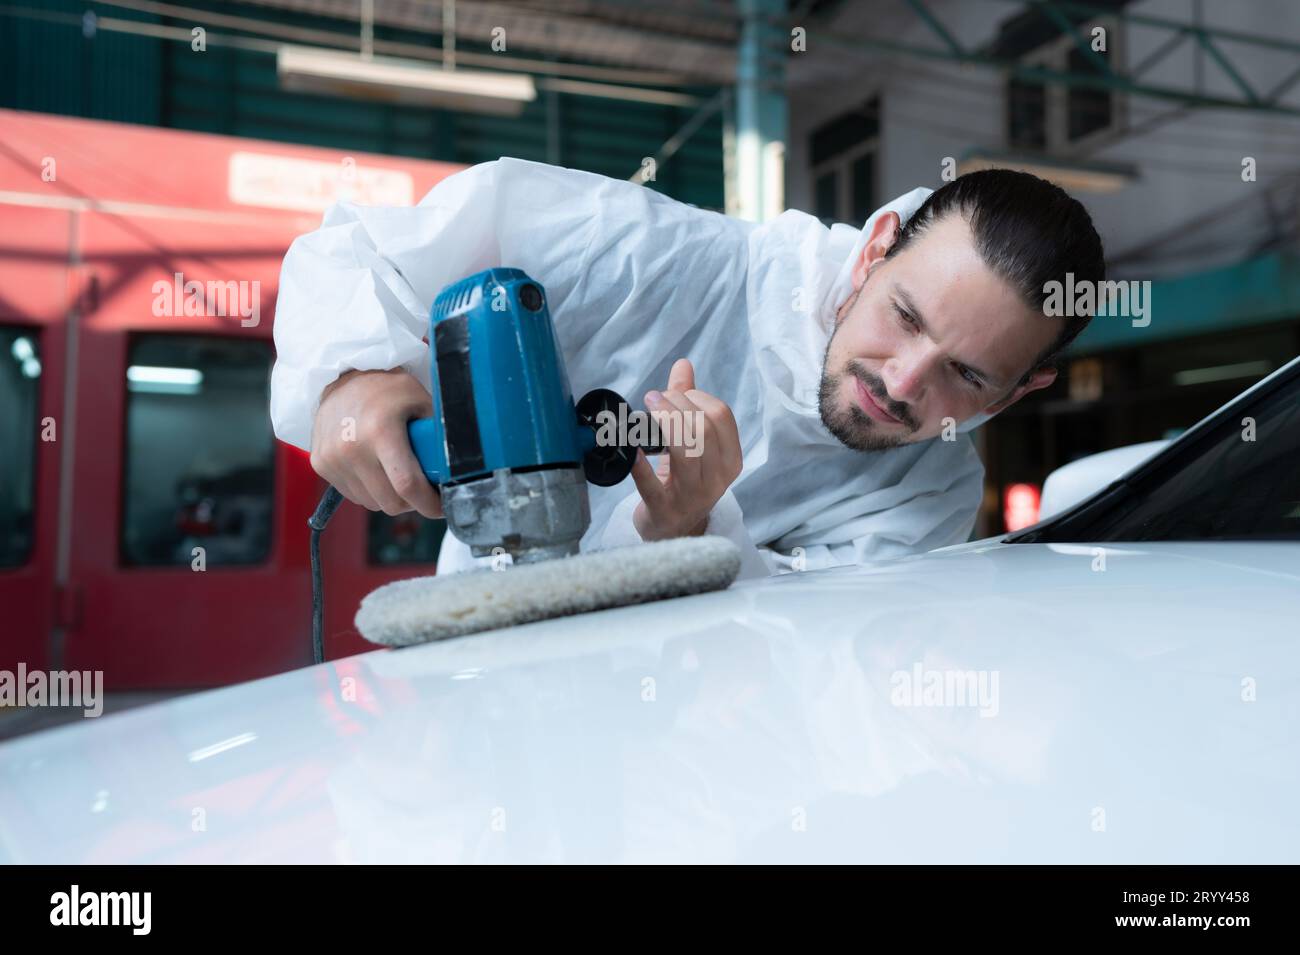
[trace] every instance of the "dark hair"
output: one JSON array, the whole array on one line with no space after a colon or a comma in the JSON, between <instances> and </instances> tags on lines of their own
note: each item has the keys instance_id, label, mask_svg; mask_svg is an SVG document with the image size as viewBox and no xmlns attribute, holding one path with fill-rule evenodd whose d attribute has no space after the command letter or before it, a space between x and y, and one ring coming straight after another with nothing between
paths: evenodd
<instances>
[{"instance_id":1,"label":"dark hair","mask_svg":"<svg viewBox=\"0 0 1300 955\"><path fill-rule=\"evenodd\" d=\"M1066 272L1073 272L1076 284L1084 280L1099 283L1105 279L1105 262L1102 242L1085 207L1058 186L1029 173L1007 169L992 169L966 173L932 193L903 226L885 258L897 254L933 223L958 210L971 227L977 250L985 263L1013 287L1030 307L1041 312L1047 295L1044 286L1051 281L1065 282ZM1051 345L1039 355L1021 382L1037 369L1051 363L1087 326L1092 316L1069 316L1059 319L1065 325Z\"/></svg>"}]
</instances>

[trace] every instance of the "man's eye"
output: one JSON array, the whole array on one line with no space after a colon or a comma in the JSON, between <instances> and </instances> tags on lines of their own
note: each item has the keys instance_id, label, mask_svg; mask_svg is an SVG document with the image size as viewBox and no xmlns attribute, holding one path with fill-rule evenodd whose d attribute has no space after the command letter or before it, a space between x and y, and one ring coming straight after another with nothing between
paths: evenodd
<instances>
[{"instance_id":1,"label":"man's eye","mask_svg":"<svg viewBox=\"0 0 1300 955\"><path fill-rule=\"evenodd\" d=\"M956 368L963 379L968 383L977 388L981 388L982 384L979 378L967 368L963 366L957 365Z\"/></svg>"},{"instance_id":2,"label":"man's eye","mask_svg":"<svg viewBox=\"0 0 1300 955\"><path fill-rule=\"evenodd\" d=\"M899 306L895 303L893 306L897 314L905 325L909 328L914 330L918 328L917 324L913 318Z\"/></svg>"}]
</instances>

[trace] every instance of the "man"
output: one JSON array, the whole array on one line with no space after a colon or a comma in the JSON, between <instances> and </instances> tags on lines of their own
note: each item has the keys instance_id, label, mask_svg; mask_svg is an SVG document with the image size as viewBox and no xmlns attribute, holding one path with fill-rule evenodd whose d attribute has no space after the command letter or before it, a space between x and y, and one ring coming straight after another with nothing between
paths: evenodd
<instances>
[{"instance_id":1,"label":"man","mask_svg":"<svg viewBox=\"0 0 1300 955\"><path fill-rule=\"evenodd\" d=\"M327 213L320 229L295 241L284 262L276 319L271 414L279 438L311 451L313 468L351 500L372 510L440 516L440 504L407 444L406 421L430 413L428 310L441 287L487 267L519 267L545 286L575 396L599 386L645 401L650 412L696 414L706 424L698 457L671 448L655 470L640 456L629 483L592 491L592 521L583 549L706 532L731 537L743 550L742 577L838 565L925 551L967 539L982 495L982 466L966 431L1055 378L1051 360L1088 322L1043 314L1044 284L1073 272L1076 284L1104 278L1102 244L1084 208L1057 187L1027 174L1002 169L968 174L934 192L917 189L877 210L861 230L823 224L796 211L759 226L681 204L639 185L545 165L506 159L470 168L442 182L412 209L365 208L342 202ZM468 548L448 536L439 559L439 573L472 566Z\"/></svg>"}]
</instances>

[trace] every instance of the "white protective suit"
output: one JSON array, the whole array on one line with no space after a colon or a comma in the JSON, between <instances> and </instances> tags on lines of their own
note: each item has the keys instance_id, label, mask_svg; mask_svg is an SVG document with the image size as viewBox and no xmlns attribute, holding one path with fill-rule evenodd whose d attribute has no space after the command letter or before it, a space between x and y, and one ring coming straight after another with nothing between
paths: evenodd
<instances>
[{"instance_id":1,"label":"white protective suit","mask_svg":"<svg viewBox=\"0 0 1300 955\"><path fill-rule=\"evenodd\" d=\"M907 555L966 540L982 493L983 466L966 434L868 454L847 449L823 426L818 409L819 376L837 308L852 294L850 271L877 216L892 210L906 221L930 192L920 187L884 206L859 230L790 210L761 226L695 208L634 183L532 162L503 159L469 168L441 182L414 208L365 207L343 202L329 209L319 230L296 239L284 261L274 326L277 359L272 376L271 415L276 436L306 450L322 390L345 371L403 367L432 389L427 320L433 299L445 285L492 266L519 267L544 286L575 399L595 387L612 388L638 408L646 391L665 388L672 362L684 356L694 364L696 387L726 401L737 419L744 457L742 473L710 515L708 532L729 537L743 549L742 578ZM640 498L630 477L613 489L590 486L592 525L581 543L584 550L638 542L631 515ZM465 544L446 536L437 571L462 570L475 562Z\"/></svg>"}]
</instances>

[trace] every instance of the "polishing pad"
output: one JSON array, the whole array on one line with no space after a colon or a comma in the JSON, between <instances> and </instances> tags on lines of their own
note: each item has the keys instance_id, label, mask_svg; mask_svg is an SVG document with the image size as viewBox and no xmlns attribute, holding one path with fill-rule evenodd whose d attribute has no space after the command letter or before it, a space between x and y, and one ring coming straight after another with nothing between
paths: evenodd
<instances>
[{"instance_id":1,"label":"polishing pad","mask_svg":"<svg viewBox=\"0 0 1300 955\"><path fill-rule=\"evenodd\" d=\"M741 556L736 546L724 537L706 536L671 539L533 563L438 576L428 576L390 583L365 596L355 617L356 629L370 642L390 646L403 646L563 616L723 589L732 583L740 570Z\"/></svg>"}]
</instances>

